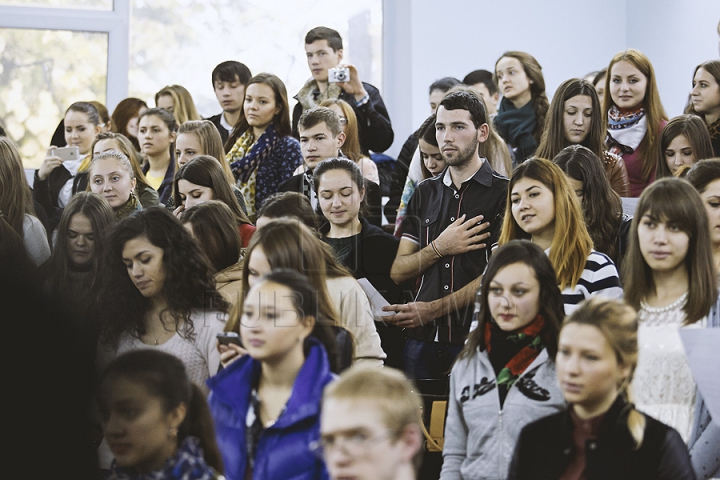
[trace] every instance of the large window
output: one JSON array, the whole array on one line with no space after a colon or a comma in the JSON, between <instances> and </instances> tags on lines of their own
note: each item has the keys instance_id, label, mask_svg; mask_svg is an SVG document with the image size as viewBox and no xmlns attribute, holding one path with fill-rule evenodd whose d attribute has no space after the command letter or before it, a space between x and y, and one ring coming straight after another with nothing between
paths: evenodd
<instances>
[{"instance_id":1,"label":"large window","mask_svg":"<svg viewBox=\"0 0 720 480\"><path fill-rule=\"evenodd\" d=\"M292 98L310 76L304 56L304 34L320 24L338 30L344 39L345 60L356 65L363 80L378 86L382 85L382 0L355 0L349 3L330 0L206 0L201 2L185 0L0 0L0 120L20 147L26 168L38 168L54 132L67 106L76 101L95 100L105 103L111 111L118 102L128 96L140 97L154 107L154 94L166 85L181 84L191 92L201 115L210 116L220 111L212 90L211 71L219 62L232 59L246 63L253 73L268 72L276 74L285 82L292 107Z\"/></svg>"},{"instance_id":2,"label":"large window","mask_svg":"<svg viewBox=\"0 0 720 480\"><path fill-rule=\"evenodd\" d=\"M26 168L37 168L44 157L54 132L68 106L75 101L97 100L111 107L127 95L127 75L129 0L0 0L0 120L11 138L18 143Z\"/></svg>"},{"instance_id":3,"label":"large window","mask_svg":"<svg viewBox=\"0 0 720 480\"><path fill-rule=\"evenodd\" d=\"M0 117L10 137L19 144L21 153L26 162L26 167L36 168L43 159L53 133L69 104L80 99L95 100L106 103L107 50L108 46L107 34L52 30L0 29Z\"/></svg>"},{"instance_id":4,"label":"large window","mask_svg":"<svg viewBox=\"0 0 720 480\"><path fill-rule=\"evenodd\" d=\"M253 73L268 72L275 74L285 82L289 97L295 95L310 76L304 54L304 36L311 28L322 25L337 29L343 38L345 59L357 66L363 80L380 87L382 79L382 0L355 0L351 2L339 2L335 0L210 0L203 2L190 2L182 0L133 0L131 18L129 95L145 99L149 105L154 105L154 94L166 85L181 84L190 91L201 115L210 116L221 111L212 91L211 71L219 63L226 60L235 60L245 63Z\"/></svg>"},{"instance_id":5,"label":"large window","mask_svg":"<svg viewBox=\"0 0 720 480\"><path fill-rule=\"evenodd\" d=\"M113 10L113 0L0 0L0 5L14 6L37 7L77 8L104 10L108 11Z\"/></svg>"}]
</instances>

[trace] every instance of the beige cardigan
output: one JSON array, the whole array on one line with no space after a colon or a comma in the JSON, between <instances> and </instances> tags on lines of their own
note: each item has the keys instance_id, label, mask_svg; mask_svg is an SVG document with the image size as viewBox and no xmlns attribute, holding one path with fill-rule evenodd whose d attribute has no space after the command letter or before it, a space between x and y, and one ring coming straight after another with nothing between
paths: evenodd
<instances>
[{"instance_id":1,"label":"beige cardigan","mask_svg":"<svg viewBox=\"0 0 720 480\"><path fill-rule=\"evenodd\" d=\"M376 366L383 366L386 355L381 346L380 338L375 326L371 305L363 289L353 277L347 276L332 278L327 278L326 283L329 295L333 305L340 315L340 324L351 332L355 341L355 363Z\"/></svg>"}]
</instances>

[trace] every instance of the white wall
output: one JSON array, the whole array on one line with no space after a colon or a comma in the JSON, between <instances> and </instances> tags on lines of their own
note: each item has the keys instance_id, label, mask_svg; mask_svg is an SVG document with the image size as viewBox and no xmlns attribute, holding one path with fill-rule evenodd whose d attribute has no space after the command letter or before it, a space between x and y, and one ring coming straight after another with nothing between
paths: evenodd
<instances>
[{"instance_id":1,"label":"white wall","mask_svg":"<svg viewBox=\"0 0 720 480\"><path fill-rule=\"evenodd\" d=\"M429 114L428 87L434 80L448 75L461 79L470 71L481 68L492 71L496 61L505 50L521 50L532 54L542 65L549 99L562 81L604 68L615 53L630 47L638 48L649 56L657 72L661 95L670 116L680 114L690 87L693 67L705 60L718 58L716 26L720 16L720 2L716 0L576 0L554 0L550 1L522 0L494 1L482 0L384 0L384 76L383 95L390 112L396 136L393 146L387 153L396 156L407 137Z\"/></svg>"},{"instance_id":2,"label":"white wall","mask_svg":"<svg viewBox=\"0 0 720 480\"><path fill-rule=\"evenodd\" d=\"M651 60L655 69L662 102L670 118L683 113L692 85L692 78L695 67L704 61L718 59L718 39L717 28L720 17L720 2L716 0L627 0L628 24L634 26L627 31L627 46L636 48L644 52Z\"/></svg>"}]
</instances>

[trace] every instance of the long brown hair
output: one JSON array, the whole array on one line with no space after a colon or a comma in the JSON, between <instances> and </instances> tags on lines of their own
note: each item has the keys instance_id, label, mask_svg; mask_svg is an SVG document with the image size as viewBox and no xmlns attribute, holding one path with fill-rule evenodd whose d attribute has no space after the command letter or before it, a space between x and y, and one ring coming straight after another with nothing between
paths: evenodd
<instances>
[{"instance_id":1,"label":"long brown hair","mask_svg":"<svg viewBox=\"0 0 720 480\"><path fill-rule=\"evenodd\" d=\"M695 85L694 79L697 72L701 68L714 77L716 83L720 86L720 60L711 60L698 65L694 71L692 81L693 88ZM700 116L704 119L704 115L696 111L692 102L690 102L687 112L693 114Z\"/></svg>"},{"instance_id":2,"label":"long brown hair","mask_svg":"<svg viewBox=\"0 0 720 480\"><path fill-rule=\"evenodd\" d=\"M638 148L639 157L642 161L642 180L648 180L656 167L656 159L654 155L660 136L660 122L668 119L660 98L653 67L648 57L638 50L634 49L629 49L614 55L607 69L607 75L605 79L605 90L603 110L604 114L604 121L607 121L609 111L614 104L610 90L612 79L612 69L615 64L621 61L625 61L635 67L646 77L647 81L645 96L642 102L647 120L647 131Z\"/></svg>"},{"instance_id":3,"label":"long brown hair","mask_svg":"<svg viewBox=\"0 0 720 480\"><path fill-rule=\"evenodd\" d=\"M190 120L181 124L178 130L178 136L181 134L192 134L198 141L203 151L197 154L210 156L218 160L224 171L230 185L235 187L236 181L227 161L225 161L225 153L223 147L222 139L215 125L208 120ZM176 150L176 158L179 158L178 152Z\"/></svg>"},{"instance_id":4,"label":"long brown hair","mask_svg":"<svg viewBox=\"0 0 720 480\"><path fill-rule=\"evenodd\" d=\"M360 161L364 156L360 147L358 125L356 114L350 105L342 99L328 99L319 104L323 107L329 107L336 104L342 111L346 121L343 131L345 134L345 140L342 146L342 151L345 155L356 163Z\"/></svg>"},{"instance_id":5,"label":"long brown hair","mask_svg":"<svg viewBox=\"0 0 720 480\"><path fill-rule=\"evenodd\" d=\"M250 291L248 280L250 260L255 249L261 248L266 257L271 269L281 268L295 270L307 275L318 296L320 313L336 325L340 324L340 317L333 304L326 283L327 277L335 277L339 275L328 275L328 266L332 267L337 273L339 269L335 261L328 263L329 258L334 260L334 255L326 244L317 238L299 219L281 218L273 220L260 229L256 230L246 251L242 274L243 292ZM227 330L231 328L236 329L238 325L228 325ZM349 272L345 270L346 276L352 276Z\"/></svg>"},{"instance_id":6,"label":"long brown hair","mask_svg":"<svg viewBox=\"0 0 720 480\"><path fill-rule=\"evenodd\" d=\"M280 108L279 112L273 116L273 123L276 133L279 137L288 136L292 133L290 121L290 114L286 87L280 78L275 75L268 73L261 73L251 78L246 88L246 92L250 85L255 84L263 84L268 86L273 90L274 94L276 107ZM228 139L225 144L225 149L229 152L242 134L250 128L246 117L243 103L241 114Z\"/></svg>"},{"instance_id":7,"label":"long brown hair","mask_svg":"<svg viewBox=\"0 0 720 480\"><path fill-rule=\"evenodd\" d=\"M148 108L146 102L138 98L130 97L122 100L115 108L111 116L111 126L112 132L121 134L127 137L130 141L134 149L139 153L140 147L138 139L127 131L127 126L131 119L135 117L139 117L140 111L144 108Z\"/></svg>"},{"instance_id":8,"label":"long brown hair","mask_svg":"<svg viewBox=\"0 0 720 480\"><path fill-rule=\"evenodd\" d=\"M565 135L564 118L565 102L577 96L582 95L591 97L592 113L590 119L590 127L588 133L580 144L589 149L600 158L604 156L605 124L603 119L601 107L596 90L588 81L574 77L562 83L556 91L549 109L545 128L535 155L541 158L553 159L559 154L561 150L571 144Z\"/></svg>"},{"instance_id":9,"label":"long brown hair","mask_svg":"<svg viewBox=\"0 0 720 480\"><path fill-rule=\"evenodd\" d=\"M223 202L231 209L238 225L245 224L251 224L251 222L240 206L231 188L228 184L225 174L218 160L212 157L205 155L200 155L193 158L179 169L175 175L173 186L173 194L174 204L178 206L184 203L180 195L178 187L179 180L184 179L191 183L213 189L214 199Z\"/></svg>"},{"instance_id":10,"label":"long brown hair","mask_svg":"<svg viewBox=\"0 0 720 480\"><path fill-rule=\"evenodd\" d=\"M613 190L605 173L601 160L589 149L581 145L572 145L563 149L553 160L565 173L569 177L583 184L581 204L586 226L594 244L595 249L609 256L614 263L618 264L619 257L618 234L622 220L622 201L618 194Z\"/></svg>"},{"instance_id":11,"label":"long brown hair","mask_svg":"<svg viewBox=\"0 0 720 480\"><path fill-rule=\"evenodd\" d=\"M109 239L107 235L117 219L110 205L100 196L91 192L77 192L70 200L64 209L57 230L55 247L47 263L48 282L46 286L51 293L60 292L69 277L72 266L67 251L69 226L73 217L78 214L85 216L90 222L94 239L94 250L90 275L88 275L89 284L87 285L88 293L98 284L103 262L109 248Z\"/></svg>"},{"instance_id":12,"label":"long brown hair","mask_svg":"<svg viewBox=\"0 0 720 480\"><path fill-rule=\"evenodd\" d=\"M236 227L233 213L225 203L216 200L212 200L195 205L184 211L181 220L183 224L191 224L193 232L193 236L210 261L215 273L219 272L232 265L238 263L241 254L242 244Z\"/></svg>"},{"instance_id":13,"label":"long brown hair","mask_svg":"<svg viewBox=\"0 0 720 480\"><path fill-rule=\"evenodd\" d=\"M497 71L497 64L502 58L506 57L515 58L520 62L528 78L532 83L530 84L531 98L532 105L536 115L536 124L533 133L536 142L540 141L544 128L546 116L549 108L549 102L545 90L545 82L541 67L537 60L531 55L525 52L519 51L507 51L501 55L495 65L495 71ZM498 83L496 74L493 74L493 80Z\"/></svg>"},{"instance_id":14,"label":"long brown hair","mask_svg":"<svg viewBox=\"0 0 720 480\"><path fill-rule=\"evenodd\" d=\"M155 95L155 99L156 107L160 96L169 95L173 100L174 109L173 114L178 125L190 120L199 120L202 118L198 113L193 98L187 89L180 85L171 85L163 88Z\"/></svg>"},{"instance_id":15,"label":"long brown hair","mask_svg":"<svg viewBox=\"0 0 720 480\"><path fill-rule=\"evenodd\" d=\"M579 203L575 194L571 189L562 170L552 162L545 159L533 158L522 163L513 171L508 185L506 207L501 234L499 240L500 246L514 239L529 239L530 235L523 231L516 221L512 213L512 191L515 184L522 178L529 178L540 182L553 193L555 216L554 235L548 256L557 274L557 281L561 290L567 287L573 288L577 285L593 247L591 238L587 230Z\"/></svg>"},{"instance_id":16,"label":"long brown hair","mask_svg":"<svg viewBox=\"0 0 720 480\"><path fill-rule=\"evenodd\" d=\"M670 177L658 180L643 191L637 205L631 227L629 248L622 269L625 301L634 308L639 310L641 301L655 293L656 287L652 271L645 260L640 249L638 234L638 227L644 216L648 215L659 221L674 224L689 237L688 251L683 262L688 278L688 298L683 308L686 318L684 324L691 324L707 315L718 295L708 220L706 212L699 194L691 184L683 179Z\"/></svg>"},{"instance_id":17,"label":"long brown hair","mask_svg":"<svg viewBox=\"0 0 720 480\"><path fill-rule=\"evenodd\" d=\"M478 317L478 327L469 334L467 341L458 358L469 358L476 354L478 349L483 350L487 349L484 338L485 324L493 321L488 301L490 285L499 271L509 265L517 263L522 263L531 269L540 286L540 293L538 303L538 312L546 322L542 335L550 358L554 359L557 349L559 327L565 315L563 298L557 283L555 271L548 257L540 247L526 240L513 240L498 248L494 251L483 277L478 300L480 311Z\"/></svg>"},{"instance_id":18,"label":"long brown hair","mask_svg":"<svg viewBox=\"0 0 720 480\"><path fill-rule=\"evenodd\" d=\"M656 153L657 162L656 179L673 176L668 166L665 151L673 140L677 137L681 135L685 137L689 143L696 162L705 159L712 158L714 155L711 138L705 123L699 116L688 114L675 117L668 122L663 129L661 134Z\"/></svg>"},{"instance_id":19,"label":"long brown hair","mask_svg":"<svg viewBox=\"0 0 720 480\"><path fill-rule=\"evenodd\" d=\"M21 157L15 144L8 137L0 137L0 209L9 225L17 232L20 238L24 238L23 226L25 214L35 215L33 206L32 193L25 177Z\"/></svg>"}]
</instances>

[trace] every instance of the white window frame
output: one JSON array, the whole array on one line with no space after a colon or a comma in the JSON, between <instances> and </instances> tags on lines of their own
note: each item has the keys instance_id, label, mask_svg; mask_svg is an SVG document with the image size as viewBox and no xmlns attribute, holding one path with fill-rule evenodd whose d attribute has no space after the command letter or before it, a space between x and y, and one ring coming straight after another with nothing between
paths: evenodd
<instances>
[{"instance_id":1,"label":"white window frame","mask_svg":"<svg viewBox=\"0 0 720 480\"><path fill-rule=\"evenodd\" d=\"M23 6L0 6L0 28L17 28L47 30L59 30L100 33L108 34L106 97L106 107L112 112L116 105L128 95L129 43L130 0L113 0L113 10L58 8L48 8L40 6L27 7Z\"/></svg>"}]
</instances>

